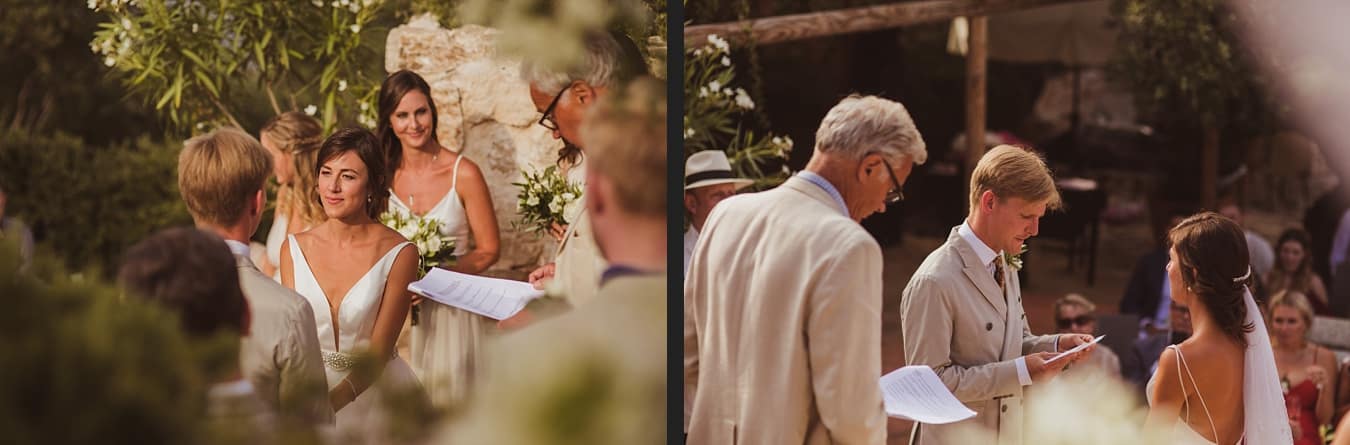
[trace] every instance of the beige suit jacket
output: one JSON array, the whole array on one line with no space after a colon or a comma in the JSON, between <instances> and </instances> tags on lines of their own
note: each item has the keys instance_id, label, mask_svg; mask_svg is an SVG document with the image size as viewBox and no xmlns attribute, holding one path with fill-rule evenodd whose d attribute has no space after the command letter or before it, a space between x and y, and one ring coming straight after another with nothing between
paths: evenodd
<instances>
[{"instance_id":1,"label":"beige suit jacket","mask_svg":"<svg viewBox=\"0 0 1350 445\"><path fill-rule=\"evenodd\" d=\"M497 444L555 443L566 438L593 444L659 444L666 440L667 346L667 293L665 272L657 274L616 277L604 284L591 303L500 337L487 350L493 372L485 376L467 412L432 443Z\"/></svg>"},{"instance_id":2,"label":"beige suit jacket","mask_svg":"<svg viewBox=\"0 0 1350 445\"><path fill-rule=\"evenodd\" d=\"M583 208L576 222L569 226L558 248L556 256L554 281L550 290L564 296L571 305L575 307L585 303L593 298L597 293L601 273L607 266L595 243L590 224L588 212ZM584 206L584 196L579 204Z\"/></svg>"},{"instance_id":3,"label":"beige suit jacket","mask_svg":"<svg viewBox=\"0 0 1350 445\"><path fill-rule=\"evenodd\" d=\"M334 415L328 396L326 376L322 360L313 310L303 297L260 272L248 257L236 255L241 287L248 303L251 317L250 331L241 344L241 365L244 375L252 384L259 397L284 419L291 419L312 424L333 424Z\"/></svg>"},{"instance_id":4,"label":"beige suit jacket","mask_svg":"<svg viewBox=\"0 0 1350 445\"><path fill-rule=\"evenodd\" d=\"M902 296L901 313L906 364L931 366L957 398L978 414L974 418L948 425L915 425L913 443L927 445L956 443L953 430L974 424L998 432L998 445L1018 445L1022 443L1023 417L1023 388L1018 378L1014 359L1029 353L1054 350L1054 336L1033 336L1027 326L1016 272L1008 274L1006 298L992 275L974 251L954 227L946 242L926 258L909 282Z\"/></svg>"},{"instance_id":5,"label":"beige suit jacket","mask_svg":"<svg viewBox=\"0 0 1350 445\"><path fill-rule=\"evenodd\" d=\"M886 438L886 422L879 383L882 288L882 256L877 242L818 186L796 176L773 190L729 198L714 209L694 249L686 284L685 368L686 398L693 397L688 444L883 444Z\"/></svg>"}]
</instances>

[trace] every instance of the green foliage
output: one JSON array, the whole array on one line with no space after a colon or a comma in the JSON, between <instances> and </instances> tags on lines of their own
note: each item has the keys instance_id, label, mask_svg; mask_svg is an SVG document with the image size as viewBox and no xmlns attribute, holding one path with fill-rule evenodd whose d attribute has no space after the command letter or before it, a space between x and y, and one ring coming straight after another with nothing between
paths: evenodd
<instances>
[{"instance_id":1,"label":"green foliage","mask_svg":"<svg viewBox=\"0 0 1350 445\"><path fill-rule=\"evenodd\" d=\"M36 136L19 133L0 133L0 179L5 189L10 191L7 212L17 215L33 227L41 242L48 244L74 268L100 267L115 268L124 250L157 230L171 226L191 224L191 219L177 192L176 173L179 142L156 142L144 136L131 143L120 143L107 147L92 147L69 135Z\"/></svg>"},{"instance_id":2,"label":"green foliage","mask_svg":"<svg viewBox=\"0 0 1350 445\"><path fill-rule=\"evenodd\" d=\"M237 110L249 107L249 90L263 90L275 114L291 109L303 109L318 116L328 130L341 121L354 119L368 126L374 126L372 104L382 78L382 52L386 29L373 25L381 17L381 0L240 1L212 0L198 2L91 0L91 6L108 16L90 45L120 76L127 88L170 119L176 128L202 130L225 123L241 127Z\"/></svg>"},{"instance_id":3,"label":"green foliage","mask_svg":"<svg viewBox=\"0 0 1350 445\"><path fill-rule=\"evenodd\" d=\"M743 88L732 88L736 74L728 43L715 35L710 35L708 46L696 45L686 48L684 83L684 143L685 157L704 150L724 150L738 176L756 180L756 185L762 187L776 185L787 177L786 161L793 144L791 137L775 136L767 132L757 136L753 130L747 128L747 121L754 119L755 103ZM782 170L766 172L766 164L783 164Z\"/></svg>"},{"instance_id":4,"label":"green foliage","mask_svg":"<svg viewBox=\"0 0 1350 445\"><path fill-rule=\"evenodd\" d=\"M43 0L0 0L0 55L0 121L0 127L15 131L38 132L64 131L79 134L87 141L101 144L109 141L129 138L144 132L159 132L154 115L125 102L118 83L106 77L104 68L89 50L88 43L96 28L98 17L93 11L68 3Z\"/></svg>"},{"instance_id":5,"label":"green foliage","mask_svg":"<svg viewBox=\"0 0 1350 445\"><path fill-rule=\"evenodd\" d=\"M197 367L202 352L180 335L176 320L161 311L132 301L120 301L117 289L94 281L83 282L67 280L47 258L41 258L44 283L32 275L17 275L17 257L11 245L0 249L0 293L16 310L0 311L0 338L7 340L0 352L0 424L6 443L25 444L71 443L129 444L156 443L195 443L204 411L204 382L202 370Z\"/></svg>"},{"instance_id":6,"label":"green foliage","mask_svg":"<svg viewBox=\"0 0 1350 445\"><path fill-rule=\"evenodd\" d=\"M1236 38L1238 16L1218 0L1113 0L1111 7L1120 24L1117 58L1111 66L1112 72L1131 86L1143 109L1164 112L1171 112L1198 117L1201 121L1218 125L1242 121L1255 125L1265 121L1268 108L1261 87L1262 79Z\"/></svg>"}]
</instances>

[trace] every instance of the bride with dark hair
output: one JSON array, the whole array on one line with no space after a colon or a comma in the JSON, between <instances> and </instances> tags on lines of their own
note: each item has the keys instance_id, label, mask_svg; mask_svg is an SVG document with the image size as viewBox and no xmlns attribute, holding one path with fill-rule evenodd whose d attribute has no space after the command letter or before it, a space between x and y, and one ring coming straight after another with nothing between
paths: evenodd
<instances>
[{"instance_id":1,"label":"bride with dark hair","mask_svg":"<svg viewBox=\"0 0 1350 445\"><path fill-rule=\"evenodd\" d=\"M1167 434L1166 443L1191 444L1292 444L1290 429L1285 417L1283 397L1269 339L1259 310L1247 287L1252 277L1244 233L1236 223L1215 213L1206 212L1186 218L1169 232L1170 249L1167 270L1174 301L1190 310L1193 332L1189 339L1164 350L1148 387L1150 406L1148 425L1151 431Z\"/></svg>"}]
</instances>

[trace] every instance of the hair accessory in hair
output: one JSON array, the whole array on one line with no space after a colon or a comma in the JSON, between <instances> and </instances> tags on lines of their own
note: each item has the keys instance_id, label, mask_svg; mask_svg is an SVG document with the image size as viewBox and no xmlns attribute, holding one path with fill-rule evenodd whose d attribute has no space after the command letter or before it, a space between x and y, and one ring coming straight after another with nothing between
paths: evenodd
<instances>
[{"instance_id":1,"label":"hair accessory in hair","mask_svg":"<svg viewBox=\"0 0 1350 445\"><path fill-rule=\"evenodd\" d=\"M1250 266L1249 266L1246 273L1242 276L1233 279L1233 283L1238 283L1247 280L1251 275L1251 270Z\"/></svg>"}]
</instances>

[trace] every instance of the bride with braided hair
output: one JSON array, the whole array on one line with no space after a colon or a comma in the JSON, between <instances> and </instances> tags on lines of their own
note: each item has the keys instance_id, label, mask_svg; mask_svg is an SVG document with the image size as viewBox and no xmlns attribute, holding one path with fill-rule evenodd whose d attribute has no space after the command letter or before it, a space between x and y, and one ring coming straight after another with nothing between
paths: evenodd
<instances>
[{"instance_id":1,"label":"bride with braided hair","mask_svg":"<svg viewBox=\"0 0 1350 445\"><path fill-rule=\"evenodd\" d=\"M1155 373L1148 383L1149 413L1148 422L1149 430L1167 435L1162 443L1191 444L1292 444L1292 439L1284 411L1283 397L1269 339L1258 308L1247 286L1252 279L1244 233L1236 223L1215 213L1205 212L1186 218L1169 232L1170 250L1167 271L1174 302L1190 309L1193 331L1190 338L1178 345L1169 346L1162 354Z\"/></svg>"}]
</instances>

